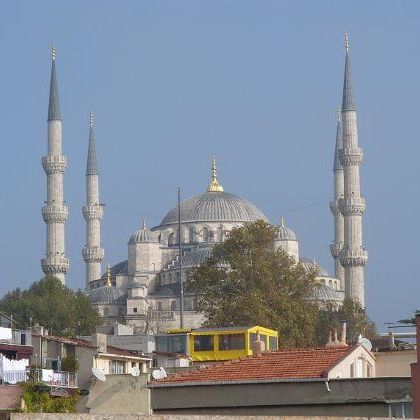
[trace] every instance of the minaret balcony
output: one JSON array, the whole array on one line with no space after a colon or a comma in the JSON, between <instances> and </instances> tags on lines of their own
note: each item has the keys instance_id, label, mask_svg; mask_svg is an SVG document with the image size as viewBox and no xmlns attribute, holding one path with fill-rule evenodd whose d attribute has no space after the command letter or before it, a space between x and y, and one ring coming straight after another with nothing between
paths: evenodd
<instances>
[{"instance_id":1,"label":"minaret balcony","mask_svg":"<svg viewBox=\"0 0 420 420\"><path fill-rule=\"evenodd\" d=\"M68 207L64 205L47 205L42 208L42 212L43 220L47 223L52 223L54 222L59 223L63 223L67 221L68 217Z\"/></svg>"},{"instance_id":2,"label":"minaret balcony","mask_svg":"<svg viewBox=\"0 0 420 420\"><path fill-rule=\"evenodd\" d=\"M339 215L340 213L339 204L339 200L332 200L334 201L330 201L329 206L330 209L332 214L335 216Z\"/></svg>"},{"instance_id":3,"label":"minaret balcony","mask_svg":"<svg viewBox=\"0 0 420 420\"><path fill-rule=\"evenodd\" d=\"M332 255L335 259L339 257L340 253L341 252L343 247L343 243L339 242L338 243L334 242L331 244L330 245L330 250Z\"/></svg>"},{"instance_id":4,"label":"minaret balcony","mask_svg":"<svg viewBox=\"0 0 420 420\"><path fill-rule=\"evenodd\" d=\"M365 267L368 260L368 254L366 250L362 248L357 249L343 249L340 253L340 262L343 267L353 267L360 266Z\"/></svg>"},{"instance_id":5,"label":"minaret balcony","mask_svg":"<svg viewBox=\"0 0 420 420\"><path fill-rule=\"evenodd\" d=\"M364 214L366 205L364 197L349 197L347 198L341 198L339 201L339 207L342 214L344 216L356 215L361 216Z\"/></svg>"},{"instance_id":6,"label":"minaret balcony","mask_svg":"<svg viewBox=\"0 0 420 420\"><path fill-rule=\"evenodd\" d=\"M103 216L104 210L103 211L103 206L99 204L94 204L96 205L84 206L82 210L84 218L86 221L91 220L98 219L96 220L101 220Z\"/></svg>"},{"instance_id":7,"label":"minaret balcony","mask_svg":"<svg viewBox=\"0 0 420 420\"><path fill-rule=\"evenodd\" d=\"M47 275L52 276L57 273L61 273L66 274L70 266L69 259L61 256L50 256L41 260L41 264L43 272Z\"/></svg>"},{"instance_id":8,"label":"minaret balcony","mask_svg":"<svg viewBox=\"0 0 420 420\"><path fill-rule=\"evenodd\" d=\"M67 166L67 160L66 156L60 155L47 155L49 156L44 156L42 159L42 165L47 175L48 175L56 173L64 173L65 170Z\"/></svg>"},{"instance_id":9,"label":"minaret balcony","mask_svg":"<svg viewBox=\"0 0 420 420\"><path fill-rule=\"evenodd\" d=\"M345 166L360 165L363 160L364 155L363 153L363 149L359 147L351 147L349 148L344 148L340 149L339 154L339 158L342 165Z\"/></svg>"},{"instance_id":10,"label":"minaret balcony","mask_svg":"<svg viewBox=\"0 0 420 420\"><path fill-rule=\"evenodd\" d=\"M103 248L99 247L86 247L82 249L82 254L83 258L86 263L94 262L98 263L102 262L105 253Z\"/></svg>"}]
</instances>

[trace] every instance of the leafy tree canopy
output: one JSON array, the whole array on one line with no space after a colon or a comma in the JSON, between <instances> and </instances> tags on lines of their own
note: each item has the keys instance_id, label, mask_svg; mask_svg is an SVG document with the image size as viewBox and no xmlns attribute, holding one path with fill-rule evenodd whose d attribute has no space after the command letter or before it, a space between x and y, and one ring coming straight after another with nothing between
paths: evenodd
<instances>
[{"instance_id":1,"label":"leafy tree canopy","mask_svg":"<svg viewBox=\"0 0 420 420\"><path fill-rule=\"evenodd\" d=\"M276 250L274 245L276 228L261 220L232 230L226 241L214 247L212 257L204 264L194 270L189 279L187 286L189 290L198 294L198 310L204 313L207 318L206 325L215 327L232 326L260 325L277 330L280 334L280 347L291 347L325 345L329 329L335 327L342 318L348 321L348 337L353 338L357 331L363 334L371 325L362 308L350 300L346 301L342 309L336 312L332 306L322 310L311 300L316 281L317 272L313 270L308 272L299 264L282 250Z\"/></svg>"},{"instance_id":2,"label":"leafy tree canopy","mask_svg":"<svg viewBox=\"0 0 420 420\"><path fill-rule=\"evenodd\" d=\"M33 324L37 323L50 330L52 334L65 336L88 335L92 333L96 325L100 324L100 318L95 308L93 308L87 296L80 290L75 291L65 286L57 278L49 277L33 283L27 290L22 290L18 288L8 292L0 301L0 311L8 315L12 315L14 320L17 322L20 328L26 328Z\"/></svg>"}]
</instances>

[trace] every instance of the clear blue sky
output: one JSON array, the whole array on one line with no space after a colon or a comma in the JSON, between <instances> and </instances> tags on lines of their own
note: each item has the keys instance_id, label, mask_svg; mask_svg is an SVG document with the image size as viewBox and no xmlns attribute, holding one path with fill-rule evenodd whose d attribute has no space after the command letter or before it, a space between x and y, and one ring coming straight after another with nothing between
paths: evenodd
<instances>
[{"instance_id":1,"label":"clear blue sky","mask_svg":"<svg viewBox=\"0 0 420 420\"><path fill-rule=\"evenodd\" d=\"M334 151L336 110L340 100L343 74L343 32L349 32L356 101L358 106L360 142L366 153L362 174L362 189L366 198L365 241L370 257L366 273L367 310L382 330L384 321L394 321L411 314L419 306L420 284L418 277L419 189L419 143L418 120L420 88L419 1L157 1L81 1L62 2L54 1L2 1L0 7L0 134L2 149L0 204L2 279L0 293L18 286L25 287L41 277L40 260L45 250L45 229L40 209L46 196L46 178L40 162L46 151L46 124L50 62L49 44L54 41L58 50L58 70L64 133L64 150L70 165L65 177L65 195L71 212L67 228L67 244L71 265L67 284L76 288L84 285L84 264L80 255L86 232L81 211L85 195L85 169L88 130L87 117L90 108L95 112L97 146L101 171L102 200L107 204L102 230L107 262L113 264L127 258L127 239L145 217L149 226L155 225L176 202L176 187L181 184L184 197L203 192L209 179L209 157L214 154L219 158L220 178L227 191L246 197L260 207L274 223L283 215L300 238L301 255L317 258L330 272L333 266L328 247L333 237L333 223L327 204L332 195L332 160Z\"/></svg>"}]
</instances>

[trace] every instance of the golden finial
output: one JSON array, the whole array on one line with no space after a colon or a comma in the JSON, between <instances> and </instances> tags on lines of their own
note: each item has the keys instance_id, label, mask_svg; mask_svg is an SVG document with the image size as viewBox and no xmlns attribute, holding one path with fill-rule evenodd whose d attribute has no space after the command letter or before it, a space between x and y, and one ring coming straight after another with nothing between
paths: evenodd
<instances>
[{"instance_id":1,"label":"golden finial","mask_svg":"<svg viewBox=\"0 0 420 420\"><path fill-rule=\"evenodd\" d=\"M217 176L217 167L216 160L213 156L212 161L211 172L212 170L211 181L209 185L208 184L207 192L223 192L224 190L222 186L218 183Z\"/></svg>"},{"instance_id":2,"label":"golden finial","mask_svg":"<svg viewBox=\"0 0 420 420\"><path fill-rule=\"evenodd\" d=\"M284 218L282 216L280 219L280 227L284 228L285 226Z\"/></svg>"},{"instance_id":3,"label":"golden finial","mask_svg":"<svg viewBox=\"0 0 420 420\"><path fill-rule=\"evenodd\" d=\"M93 120L94 116L93 118L93 114L94 113L90 112L89 117L89 123L90 127L93 127Z\"/></svg>"},{"instance_id":4,"label":"golden finial","mask_svg":"<svg viewBox=\"0 0 420 420\"><path fill-rule=\"evenodd\" d=\"M144 219L143 218L142 226L142 230L147 230L146 223Z\"/></svg>"},{"instance_id":5,"label":"golden finial","mask_svg":"<svg viewBox=\"0 0 420 420\"><path fill-rule=\"evenodd\" d=\"M55 61L56 57L56 49L54 43L52 43L51 46L51 52L52 60Z\"/></svg>"},{"instance_id":6,"label":"golden finial","mask_svg":"<svg viewBox=\"0 0 420 420\"><path fill-rule=\"evenodd\" d=\"M337 118L337 122L340 122L341 120L341 110L338 106L336 113Z\"/></svg>"},{"instance_id":7,"label":"golden finial","mask_svg":"<svg viewBox=\"0 0 420 420\"><path fill-rule=\"evenodd\" d=\"M106 276L107 282L107 286L110 287L112 286L112 276L110 264L108 264L107 267Z\"/></svg>"},{"instance_id":8,"label":"golden finial","mask_svg":"<svg viewBox=\"0 0 420 420\"><path fill-rule=\"evenodd\" d=\"M344 39L344 44L346 51L347 53L349 49L349 35L346 33L345 32Z\"/></svg>"}]
</instances>

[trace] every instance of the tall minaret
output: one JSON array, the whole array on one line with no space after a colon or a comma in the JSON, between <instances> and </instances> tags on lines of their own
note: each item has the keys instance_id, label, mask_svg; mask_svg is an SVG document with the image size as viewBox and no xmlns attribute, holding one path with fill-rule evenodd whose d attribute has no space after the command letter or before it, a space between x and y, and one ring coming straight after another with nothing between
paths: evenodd
<instances>
[{"instance_id":1,"label":"tall minaret","mask_svg":"<svg viewBox=\"0 0 420 420\"><path fill-rule=\"evenodd\" d=\"M362 219L365 209L365 201L360 192L360 166L363 159L363 151L358 144L358 135L356 110L352 87L350 64L348 35L345 34L345 69L341 115L343 139L343 147L339 153L340 161L343 167L344 175L344 196L340 201L340 210L344 218L344 245L340 255L340 261L345 270L345 291L347 296L365 306L364 289L364 268L367 262L368 256L363 244L362 225Z\"/></svg>"},{"instance_id":2,"label":"tall minaret","mask_svg":"<svg viewBox=\"0 0 420 420\"><path fill-rule=\"evenodd\" d=\"M344 283L344 269L340 262L339 255L344 243L344 220L339 208L339 201L344 195L344 173L343 168L339 159L339 152L343 146L341 119L341 110L337 110L337 124L336 141L333 167L334 179L334 200L330 202L330 209L334 217L334 240L330 247L331 253L334 259L335 265L335 277L341 280L341 287L344 291L345 286Z\"/></svg>"},{"instance_id":3,"label":"tall minaret","mask_svg":"<svg viewBox=\"0 0 420 420\"><path fill-rule=\"evenodd\" d=\"M64 284L66 274L69 268L69 260L65 254L65 223L68 218L68 207L64 204L63 193L63 175L67 165L67 159L62 153L62 128L57 79L56 72L56 50L52 45L52 61L48 116L48 155L42 158L42 165L47 176L47 199L46 204L42 209L43 218L46 224L46 254L45 258L41 260L42 269L46 276L53 276L57 278Z\"/></svg>"},{"instance_id":4,"label":"tall minaret","mask_svg":"<svg viewBox=\"0 0 420 420\"><path fill-rule=\"evenodd\" d=\"M86 175L86 182L87 204L83 209L83 215L86 221L86 244L82 251L83 258L86 264L86 290L89 290L89 285L91 281L101 278L101 265L104 255L104 250L101 246L100 224L103 216L103 206L100 202L99 197L99 174L96 153L93 125L93 114L90 112L89 123L89 142Z\"/></svg>"}]
</instances>

